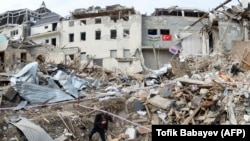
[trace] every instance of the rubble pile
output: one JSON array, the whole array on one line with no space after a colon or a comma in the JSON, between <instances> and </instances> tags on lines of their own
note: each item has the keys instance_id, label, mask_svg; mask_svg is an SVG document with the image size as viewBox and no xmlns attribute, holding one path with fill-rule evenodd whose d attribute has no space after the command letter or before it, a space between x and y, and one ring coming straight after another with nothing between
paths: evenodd
<instances>
[{"instance_id":1,"label":"rubble pile","mask_svg":"<svg viewBox=\"0 0 250 141\"><path fill-rule=\"evenodd\" d=\"M247 124L250 122L249 109L250 98L249 93L250 88L247 82L249 75L243 76L248 72L243 72L236 76L232 76L228 71L220 71L229 69L224 66L218 66L207 62L212 62L211 58L204 61L196 61L197 58L190 58L185 61L172 60L171 64L167 64L162 68L146 74L118 74L100 67L86 67L82 70L80 66L77 70L71 69L70 65L45 63L42 61L33 62L28 64L18 73L7 77L6 74L2 74L1 102L0 115L2 120L0 123L0 131L1 140L30 140L36 136L24 131L34 128L36 132L50 140L88 140L87 135L93 124L95 114L99 112L107 112L113 115L114 120L110 125L107 135L108 139L114 141L130 139L137 140L151 140L151 125L166 124L199 125L242 124ZM99 140L98 134L93 136L93 140Z\"/></svg>"}]
</instances>

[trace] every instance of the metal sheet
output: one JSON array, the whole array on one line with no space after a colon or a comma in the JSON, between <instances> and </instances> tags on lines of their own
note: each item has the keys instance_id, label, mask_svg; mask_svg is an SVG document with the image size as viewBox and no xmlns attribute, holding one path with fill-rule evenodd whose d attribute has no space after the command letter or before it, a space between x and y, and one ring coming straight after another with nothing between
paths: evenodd
<instances>
[{"instance_id":1,"label":"metal sheet","mask_svg":"<svg viewBox=\"0 0 250 141\"><path fill-rule=\"evenodd\" d=\"M28 101L31 105L34 104L51 103L74 99L73 97L59 89L51 88L30 83L16 81L16 88L21 97Z\"/></svg>"},{"instance_id":2,"label":"metal sheet","mask_svg":"<svg viewBox=\"0 0 250 141\"><path fill-rule=\"evenodd\" d=\"M44 129L37 125L36 125L28 120L29 119L23 118L21 118L21 120L17 122L11 122L12 124L22 131L28 140L29 141L53 141L53 140L48 133L46 133Z\"/></svg>"},{"instance_id":3,"label":"metal sheet","mask_svg":"<svg viewBox=\"0 0 250 141\"><path fill-rule=\"evenodd\" d=\"M36 73L37 75L38 62L33 62L28 64L24 67L23 67L21 71L20 71L12 77L10 79L11 83L15 85L16 83L16 81L22 81L27 82L34 83L38 84L38 79Z\"/></svg>"}]
</instances>

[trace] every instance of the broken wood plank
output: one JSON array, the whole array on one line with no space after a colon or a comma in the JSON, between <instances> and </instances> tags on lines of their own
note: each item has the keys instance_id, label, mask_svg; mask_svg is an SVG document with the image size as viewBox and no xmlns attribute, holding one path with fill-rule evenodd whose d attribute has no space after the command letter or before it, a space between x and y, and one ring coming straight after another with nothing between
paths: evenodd
<instances>
[{"instance_id":1,"label":"broken wood plank","mask_svg":"<svg viewBox=\"0 0 250 141\"><path fill-rule=\"evenodd\" d=\"M146 110L148 114L148 119L151 119L151 111L150 113L149 109L147 105L145 105Z\"/></svg>"},{"instance_id":2,"label":"broken wood plank","mask_svg":"<svg viewBox=\"0 0 250 141\"><path fill-rule=\"evenodd\" d=\"M193 84L202 85L206 85L206 83L204 81L196 80L191 79L183 77L179 77L181 78L176 78L175 81L179 81L185 83Z\"/></svg>"},{"instance_id":3,"label":"broken wood plank","mask_svg":"<svg viewBox=\"0 0 250 141\"><path fill-rule=\"evenodd\" d=\"M223 85L219 83L214 80L212 80L212 81L224 89L225 89L225 85L224 87Z\"/></svg>"},{"instance_id":4,"label":"broken wood plank","mask_svg":"<svg viewBox=\"0 0 250 141\"><path fill-rule=\"evenodd\" d=\"M148 119L134 119L136 120L133 120L131 121L135 123L148 122Z\"/></svg>"},{"instance_id":5,"label":"broken wood plank","mask_svg":"<svg viewBox=\"0 0 250 141\"><path fill-rule=\"evenodd\" d=\"M105 106L100 106L102 107L99 107L83 115L86 116L87 116L93 113L98 111L98 109L100 109L104 107Z\"/></svg>"},{"instance_id":6,"label":"broken wood plank","mask_svg":"<svg viewBox=\"0 0 250 141\"><path fill-rule=\"evenodd\" d=\"M190 116L185 119L181 124L184 125L188 125L189 123L197 113L200 109L202 105L199 105L193 112Z\"/></svg>"},{"instance_id":7,"label":"broken wood plank","mask_svg":"<svg viewBox=\"0 0 250 141\"><path fill-rule=\"evenodd\" d=\"M76 137L73 132L67 124L59 112L57 112L57 113L59 117L62 121L66 127L69 131L71 134L72 132L72 135L75 139Z\"/></svg>"}]
</instances>

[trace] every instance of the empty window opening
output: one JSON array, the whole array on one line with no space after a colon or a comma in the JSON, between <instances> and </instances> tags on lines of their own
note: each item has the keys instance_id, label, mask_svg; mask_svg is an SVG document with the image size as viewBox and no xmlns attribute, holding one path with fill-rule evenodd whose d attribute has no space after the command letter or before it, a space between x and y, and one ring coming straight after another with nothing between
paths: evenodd
<instances>
[{"instance_id":1,"label":"empty window opening","mask_svg":"<svg viewBox=\"0 0 250 141\"><path fill-rule=\"evenodd\" d=\"M129 30L128 29L124 29L123 34L124 39L125 37L129 37Z\"/></svg>"},{"instance_id":2,"label":"empty window opening","mask_svg":"<svg viewBox=\"0 0 250 141\"><path fill-rule=\"evenodd\" d=\"M3 51L4 52L0 52L0 72L4 72L5 70L5 52ZM14 55L16 54L13 54L12 58L13 57L14 59L15 56Z\"/></svg>"},{"instance_id":3,"label":"empty window opening","mask_svg":"<svg viewBox=\"0 0 250 141\"><path fill-rule=\"evenodd\" d=\"M80 35L82 41L85 41L86 39L86 32L81 32Z\"/></svg>"},{"instance_id":4,"label":"empty window opening","mask_svg":"<svg viewBox=\"0 0 250 141\"><path fill-rule=\"evenodd\" d=\"M101 24L101 18L96 18L95 20L95 24Z\"/></svg>"},{"instance_id":5,"label":"empty window opening","mask_svg":"<svg viewBox=\"0 0 250 141\"><path fill-rule=\"evenodd\" d=\"M74 60L74 54L70 54L69 56L71 60Z\"/></svg>"},{"instance_id":6,"label":"empty window opening","mask_svg":"<svg viewBox=\"0 0 250 141\"><path fill-rule=\"evenodd\" d=\"M49 43L49 39L47 39L46 38L45 43Z\"/></svg>"},{"instance_id":7,"label":"empty window opening","mask_svg":"<svg viewBox=\"0 0 250 141\"><path fill-rule=\"evenodd\" d=\"M56 31L57 29L57 23L52 23L52 31Z\"/></svg>"},{"instance_id":8,"label":"empty window opening","mask_svg":"<svg viewBox=\"0 0 250 141\"><path fill-rule=\"evenodd\" d=\"M86 20L82 20L79 22L83 25L86 25Z\"/></svg>"},{"instance_id":9,"label":"empty window opening","mask_svg":"<svg viewBox=\"0 0 250 141\"><path fill-rule=\"evenodd\" d=\"M95 35L95 39L98 40L102 39L101 38L101 31L96 31Z\"/></svg>"},{"instance_id":10,"label":"empty window opening","mask_svg":"<svg viewBox=\"0 0 250 141\"><path fill-rule=\"evenodd\" d=\"M111 34L110 38L112 39L116 39L117 35L117 31L115 30L111 30L110 33L111 33L110 36Z\"/></svg>"},{"instance_id":11,"label":"empty window opening","mask_svg":"<svg viewBox=\"0 0 250 141\"><path fill-rule=\"evenodd\" d=\"M148 34L151 35L157 35L157 29L148 29Z\"/></svg>"},{"instance_id":12,"label":"empty window opening","mask_svg":"<svg viewBox=\"0 0 250 141\"><path fill-rule=\"evenodd\" d=\"M51 45L56 46L57 42L56 43L56 38L52 38L51 41Z\"/></svg>"},{"instance_id":13,"label":"empty window opening","mask_svg":"<svg viewBox=\"0 0 250 141\"><path fill-rule=\"evenodd\" d=\"M74 42L74 34L72 33L73 34L69 34L69 42Z\"/></svg>"},{"instance_id":14,"label":"empty window opening","mask_svg":"<svg viewBox=\"0 0 250 141\"><path fill-rule=\"evenodd\" d=\"M23 52L22 54L21 52L21 62L25 63L27 60L27 53Z\"/></svg>"},{"instance_id":15,"label":"empty window opening","mask_svg":"<svg viewBox=\"0 0 250 141\"><path fill-rule=\"evenodd\" d=\"M163 33L163 35L168 34L170 34L170 30L168 29L161 29L160 32L161 36Z\"/></svg>"}]
</instances>

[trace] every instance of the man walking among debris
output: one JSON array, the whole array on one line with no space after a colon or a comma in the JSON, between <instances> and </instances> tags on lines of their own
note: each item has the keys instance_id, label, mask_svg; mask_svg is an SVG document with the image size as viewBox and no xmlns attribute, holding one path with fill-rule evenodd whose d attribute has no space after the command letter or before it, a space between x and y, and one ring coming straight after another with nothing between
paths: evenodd
<instances>
[{"instance_id":1,"label":"man walking among debris","mask_svg":"<svg viewBox=\"0 0 250 141\"><path fill-rule=\"evenodd\" d=\"M239 63L234 63L236 64L233 64L231 68L231 72L233 75L234 76L238 74L238 72L242 72L242 71L239 66Z\"/></svg>"},{"instance_id":2,"label":"man walking among debris","mask_svg":"<svg viewBox=\"0 0 250 141\"><path fill-rule=\"evenodd\" d=\"M113 120L112 120L111 116L106 113L100 113L96 115L94 123L94 127L90 130L88 137L89 135L89 140L91 140L94 133L98 132L102 140L102 141L106 141L105 136L105 130L109 129L108 128L108 123L109 121L113 122Z\"/></svg>"}]
</instances>

